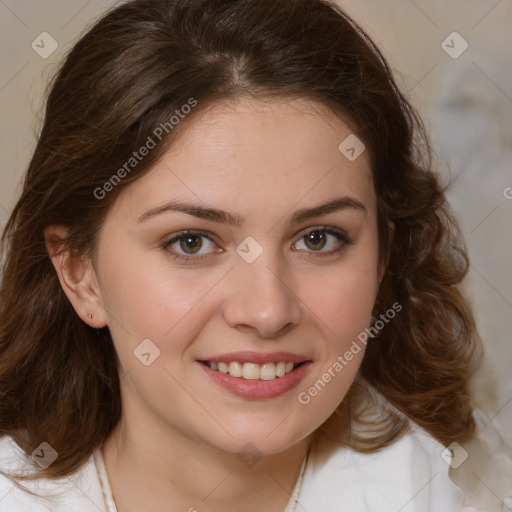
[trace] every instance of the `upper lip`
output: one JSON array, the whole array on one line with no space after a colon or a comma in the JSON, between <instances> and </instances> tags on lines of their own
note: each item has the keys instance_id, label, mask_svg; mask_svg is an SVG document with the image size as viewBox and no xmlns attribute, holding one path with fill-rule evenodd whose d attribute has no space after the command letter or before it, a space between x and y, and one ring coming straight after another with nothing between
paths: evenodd
<instances>
[{"instance_id":1,"label":"upper lip","mask_svg":"<svg viewBox=\"0 0 512 512\"><path fill-rule=\"evenodd\" d=\"M295 354L287 352L278 352L268 353L245 351L238 352L232 352L210 357L199 359L203 362L233 362L262 364L267 363L277 363L282 361L287 362L300 363L311 360L309 358L299 354Z\"/></svg>"}]
</instances>

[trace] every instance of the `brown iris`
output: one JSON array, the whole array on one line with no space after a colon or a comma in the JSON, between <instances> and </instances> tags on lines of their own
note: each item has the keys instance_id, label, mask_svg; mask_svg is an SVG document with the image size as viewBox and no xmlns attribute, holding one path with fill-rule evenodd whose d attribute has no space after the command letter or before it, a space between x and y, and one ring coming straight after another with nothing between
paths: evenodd
<instances>
[{"instance_id":1,"label":"brown iris","mask_svg":"<svg viewBox=\"0 0 512 512\"><path fill-rule=\"evenodd\" d=\"M306 244L309 248L313 250L317 250L321 249L325 246L326 240L326 236L325 232L321 231L313 231L304 237Z\"/></svg>"},{"instance_id":2,"label":"brown iris","mask_svg":"<svg viewBox=\"0 0 512 512\"><path fill-rule=\"evenodd\" d=\"M202 246L202 241L200 236L196 235L188 235L181 238L180 241L180 246L183 251L190 254L194 254L200 250Z\"/></svg>"}]
</instances>

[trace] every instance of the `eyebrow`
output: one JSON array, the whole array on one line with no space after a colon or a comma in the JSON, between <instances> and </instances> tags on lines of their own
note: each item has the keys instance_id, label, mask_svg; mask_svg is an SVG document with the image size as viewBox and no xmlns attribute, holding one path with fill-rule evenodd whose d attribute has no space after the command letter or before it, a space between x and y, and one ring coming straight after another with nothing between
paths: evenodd
<instances>
[{"instance_id":1,"label":"eyebrow","mask_svg":"<svg viewBox=\"0 0 512 512\"><path fill-rule=\"evenodd\" d=\"M159 207L154 208L142 214L138 219L138 223L144 222L152 218L165 212L174 211L181 212L202 219L225 224L231 226L239 227L243 225L246 219L223 210L175 201L171 201ZM297 210L290 219L290 223L299 223L312 218L318 217L339 211L348 210L356 210L366 214L366 208L363 203L354 197L344 196L332 200L326 203L314 207Z\"/></svg>"},{"instance_id":2,"label":"eyebrow","mask_svg":"<svg viewBox=\"0 0 512 512\"><path fill-rule=\"evenodd\" d=\"M172 211L181 212L202 219L234 226L241 226L245 220L238 216L235 216L225 211L214 208L204 207L198 205L188 204L177 201L171 201L162 206L150 210L141 215L138 219L138 224L165 212Z\"/></svg>"},{"instance_id":3,"label":"eyebrow","mask_svg":"<svg viewBox=\"0 0 512 512\"><path fill-rule=\"evenodd\" d=\"M302 209L295 212L291 219L291 223L298 223L313 218L318 217L339 211L348 210L355 210L366 214L366 208L363 203L354 197L344 196L345 197L336 198L324 204L315 207Z\"/></svg>"}]
</instances>

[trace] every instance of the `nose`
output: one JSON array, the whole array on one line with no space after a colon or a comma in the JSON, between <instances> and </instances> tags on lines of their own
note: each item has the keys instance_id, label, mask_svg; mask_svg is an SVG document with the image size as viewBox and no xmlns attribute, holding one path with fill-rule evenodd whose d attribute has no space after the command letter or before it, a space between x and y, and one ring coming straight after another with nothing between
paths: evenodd
<instances>
[{"instance_id":1,"label":"nose","mask_svg":"<svg viewBox=\"0 0 512 512\"><path fill-rule=\"evenodd\" d=\"M286 282L284 271L275 265L270 266L268 261L262 256L254 262L249 264L242 260L238 261L236 267L230 274L228 298L224 305L223 316L228 325L241 331L252 332L260 338L272 338L277 337L300 323L301 315L300 301L293 288L293 283Z\"/></svg>"}]
</instances>

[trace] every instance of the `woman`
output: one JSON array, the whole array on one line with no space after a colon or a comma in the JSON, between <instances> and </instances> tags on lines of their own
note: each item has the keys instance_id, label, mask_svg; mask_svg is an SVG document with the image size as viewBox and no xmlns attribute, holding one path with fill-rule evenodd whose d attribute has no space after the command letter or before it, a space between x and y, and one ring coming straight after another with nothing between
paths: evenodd
<instances>
[{"instance_id":1,"label":"woman","mask_svg":"<svg viewBox=\"0 0 512 512\"><path fill-rule=\"evenodd\" d=\"M421 122L396 86L386 62L366 34L342 10L322 0L134 0L108 12L73 48L55 79L47 103L44 125L18 202L4 232L5 261L0 318L1 510L204 511L460 510L470 502L455 474L467 453L461 445L477 433L468 384L480 351L472 313L457 287L467 272L467 257L439 180L429 163L429 148Z\"/></svg>"}]
</instances>

